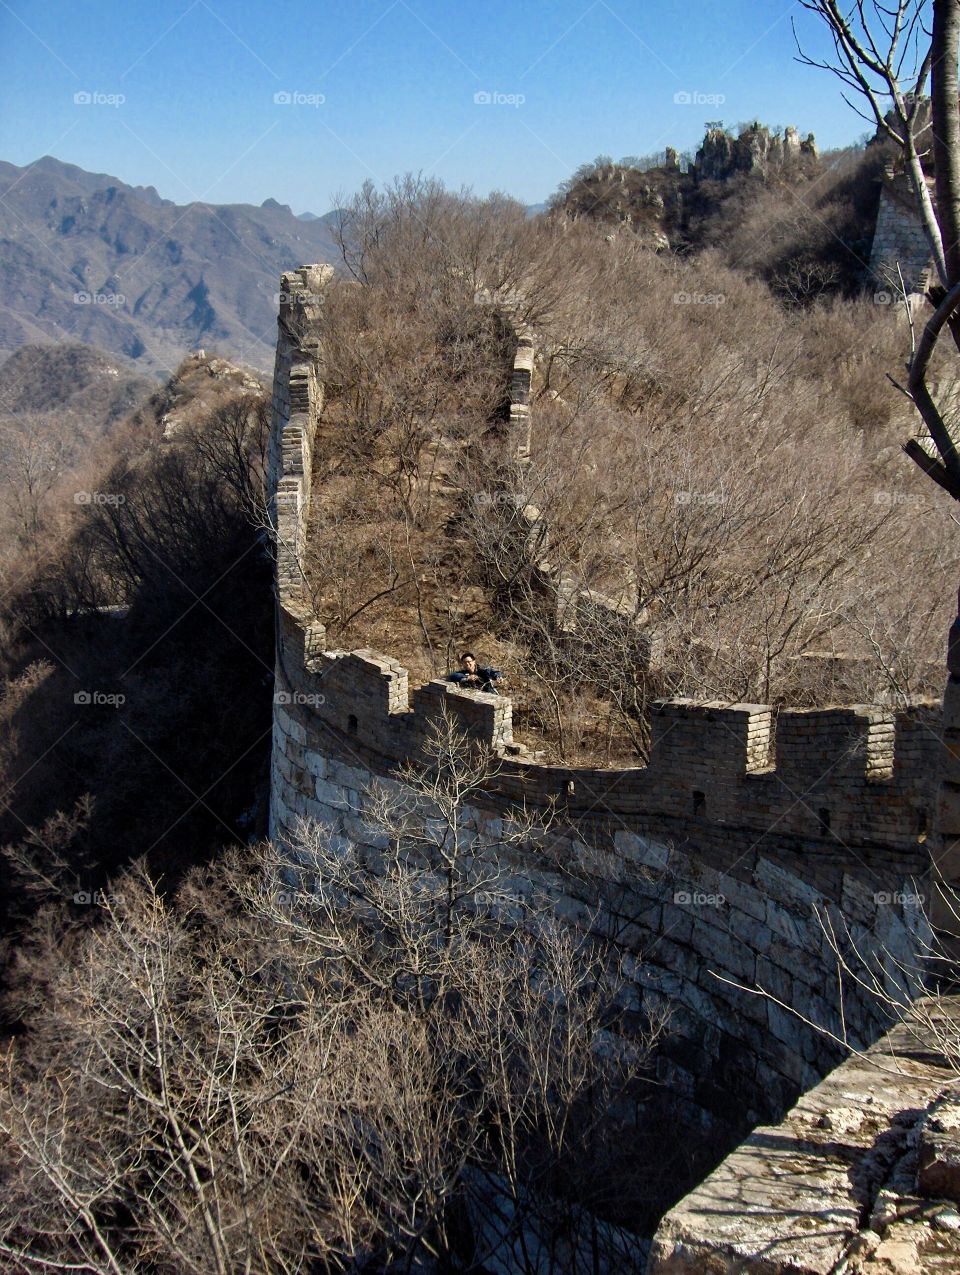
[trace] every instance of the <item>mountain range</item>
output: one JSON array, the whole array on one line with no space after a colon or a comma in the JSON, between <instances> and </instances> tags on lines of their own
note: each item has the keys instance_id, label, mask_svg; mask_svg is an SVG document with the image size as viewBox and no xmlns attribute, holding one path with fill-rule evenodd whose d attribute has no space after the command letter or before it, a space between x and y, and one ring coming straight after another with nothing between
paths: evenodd
<instances>
[{"instance_id":1,"label":"mountain range","mask_svg":"<svg viewBox=\"0 0 960 1275\"><path fill-rule=\"evenodd\" d=\"M208 347L264 372L272 368L280 274L304 263L334 260L336 252L329 223L331 216L294 215L289 207L269 198L261 205L191 203L183 206L161 197L152 186L134 186L47 156L23 168L0 161L0 282L4 304L0 314L0 361L27 343L81 342L130 359L147 375L169 375L187 351Z\"/></svg>"}]
</instances>

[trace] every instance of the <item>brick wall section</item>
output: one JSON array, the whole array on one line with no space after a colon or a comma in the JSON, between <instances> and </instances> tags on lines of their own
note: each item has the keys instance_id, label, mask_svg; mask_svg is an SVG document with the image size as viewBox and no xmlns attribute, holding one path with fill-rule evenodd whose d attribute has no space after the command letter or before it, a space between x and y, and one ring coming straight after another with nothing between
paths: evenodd
<instances>
[{"instance_id":1,"label":"brick wall section","mask_svg":"<svg viewBox=\"0 0 960 1275\"><path fill-rule=\"evenodd\" d=\"M316 321L323 302L323 290L333 271L329 266L306 266L281 277L279 324L272 402L272 416L268 455L269 510L276 531L278 592L281 600L299 609L304 600L302 567L311 484L313 443L323 400L323 387L317 372L318 348L307 344L296 334Z\"/></svg>"},{"instance_id":2,"label":"brick wall section","mask_svg":"<svg viewBox=\"0 0 960 1275\"><path fill-rule=\"evenodd\" d=\"M712 840L748 835L762 845L799 837L829 851L874 857L885 850L922 871L934 822L942 749L939 705L922 703L900 713L866 706L774 712L769 706L663 701L654 706L651 721L652 747L649 766L616 770L539 765L514 756L509 698L467 691L437 680L409 695L407 670L389 656L369 651L325 652L307 668L300 661L286 660L287 672L310 710L315 729L333 727L382 767L393 767L417 753L419 742L446 710L505 760L495 786L501 796L537 805L563 796L571 813L586 813L601 800L610 813L624 820L657 818L712 829ZM291 613L284 630L293 649L301 621Z\"/></svg>"},{"instance_id":3,"label":"brick wall section","mask_svg":"<svg viewBox=\"0 0 960 1275\"><path fill-rule=\"evenodd\" d=\"M898 262L908 294L920 288L922 274L931 266L931 253L921 222L913 210L909 188L903 189L904 179L899 177L892 180L888 178L881 191L869 263L870 270L880 288L892 291L899 289Z\"/></svg>"},{"instance_id":4,"label":"brick wall section","mask_svg":"<svg viewBox=\"0 0 960 1275\"><path fill-rule=\"evenodd\" d=\"M531 443L531 420L530 409L534 360L534 348L533 335L522 327L517 334L518 343L514 361L511 385L510 424L511 439L515 440L516 458L522 461L529 458Z\"/></svg>"},{"instance_id":5,"label":"brick wall section","mask_svg":"<svg viewBox=\"0 0 960 1275\"><path fill-rule=\"evenodd\" d=\"M768 705L667 701L654 707L650 765L618 770L535 765L513 741L510 700L434 681L413 689L401 663L377 651L326 651L324 627L307 608L299 567L309 496L310 457L322 400L317 348L292 335L320 284L307 267L283 279L288 311L282 306L269 463L280 530L277 682L271 781L270 832L281 843L293 837L298 818L319 820L335 838L376 852L376 835L364 820L367 786L420 754L425 734L445 711L500 758L500 770L468 819L485 844L496 846L498 825L513 802L559 811L548 855L492 850L519 896L534 893L572 925L604 935L620 953L628 978L625 1007L638 1023L661 1004L673 1010L672 1028L655 1064L664 1087L646 1115L669 1120L678 1137L716 1136L725 1146L759 1118L775 1118L836 1059L825 1039L776 1006L733 985L760 983L810 1019L841 1030L830 980L831 952L816 913L825 909L863 952L884 948L911 964L924 926L914 896L927 890L928 843L940 766L940 705L919 705L901 713L858 707L773 713ZM848 987L845 1030L867 1043L886 1026L873 1000ZM514 396L530 393L522 365L514 368Z\"/></svg>"},{"instance_id":6,"label":"brick wall section","mask_svg":"<svg viewBox=\"0 0 960 1275\"><path fill-rule=\"evenodd\" d=\"M637 1022L664 1005L672 1011L671 1031L656 1060L657 1074L665 1089L650 1110L689 1138L716 1137L727 1146L758 1119L778 1118L800 1091L812 1085L837 1057L823 1038L778 1007L725 981L766 988L810 1019L840 1032L831 952L815 910L826 910L840 933L846 928L857 947L868 952L884 946L900 960L911 962L924 925L911 893L926 864L923 852L858 854L836 843L768 835L763 843L743 826L637 812L622 816L613 813L601 787L587 787L586 772L573 771L573 794L564 796L547 857L513 849L485 850L519 895L543 901L558 916L613 943L627 975L625 1006ZM326 724L303 694L292 691L275 712L271 794L271 835L280 842L294 838L298 818L311 818L373 858L379 843L368 816L366 788L375 780L391 776L391 765L355 731ZM873 1000L847 987L846 1029L854 1039L867 1044L887 1025ZM495 846L506 803L497 791L466 813L465 824L486 846ZM367 704L380 711L397 687L389 664L352 694L358 720ZM474 698L482 715L490 707L468 692L459 693L464 704ZM358 654L337 660L345 676ZM400 713L411 731L418 714ZM428 684L429 696L445 694L439 684Z\"/></svg>"}]
</instances>

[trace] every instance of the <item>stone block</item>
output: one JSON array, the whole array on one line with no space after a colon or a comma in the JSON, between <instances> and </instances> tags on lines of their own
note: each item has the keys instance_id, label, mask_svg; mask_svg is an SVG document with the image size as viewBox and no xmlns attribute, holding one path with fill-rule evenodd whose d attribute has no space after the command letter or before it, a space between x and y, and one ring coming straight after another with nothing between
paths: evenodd
<instances>
[{"instance_id":1,"label":"stone block","mask_svg":"<svg viewBox=\"0 0 960 1275\"><path fill-rule=\"evenodd\" d=\"M671 861L672 853L668 844L618 828L614 833L614 844L617 851L625 860L639 864L653 873L660 873L666 870Z\"/></svg>"},{"instance_id":2,"label":"stone block","mask_svg":"<svg viewBox=\"0 0 960 1275\"><path fill-rule=\"evenodd\" d=\"M303 764L315 778L322 778L326 777L328 764L327 759L324 755L309 749L304 749L303 758Z\"/></svg>"},{"instance_id":3,"label":"stone block","mask_svg":"<svg viewBox=\"0 0 960 1275\"><path fill-rule=\"evenodd\" d=\"M295 740L299 744L303 745L307 744L307 733L305 727L280 705L275 704L274 709L275 718L279 725L281 732Z\"/></svg>"},{"instance_id":4,"label":"stone block","mask_svg":"<svg viewBox=\"0 0 960 1275\"><path fill-rule=\"evenodd\" d=\"M346 810L350 808L346 798L346 792L339 784L323 778L316 778L314 782L314 793L317 801L333 809Z\"/></svg>"},{"instance_id":5,"label":"stone block","mask_svg":"<svg viewBox=\"0 0 960 1275\"><path fill-rule=\"evenodd\" d=\"M754 878L760 891L765 895L767 899L792 906L798 906L807 912L822 901L820 893L795 873L791 873L767 858L760 858L754 873Z\"/></svg>"},{"instance_id":6,"label":"stone block","mask_svg":"<svg viewBox=\"0 0 960 1275\"><path fill-rule=\"evenodd\" d=\"M793 995L793 978L788 971L770 961L766 956L758 955L756 966L756 982L757 986L788 1005L791 1003Z\"/></svg>"},{"instance_id":7,"label":"stone block","mask_svg":"<svg viewBox=\"0 0 960 1275\"><path fill-rule=\"evenodd\" d=\"M960 837L960 785L944 783L941 787L938 809L938 830L946 836L956 835Z\"/></svg>"},{"instance_id":8,"label":"stone block","mask_svg":"<svg viewBox=\"0 0 960 1275\"><path fill-rule=\"evenodd\" d=\"M802 933L801 926L797 918L782 905L770 899L767 903L766 926L775 934L786 940L787 944L794 948L799 948L802 941Z\"/></svg>"},{"instance_id":9,"label":"stone block","mask_svg":"<svg viewBox=\"0 0 960 1275\"><path fill-rule=\"evenodd\" d=\"M759 922L766 922L766 900L762 892L751 885L727 874L721 874L718 884L718 890L724 897L730 909L744 914L749 918Z\"/></svg>"},{"instance_id":10,"label":"stone block","mask_svg":"<svg viewBox=\"0 0 960 1275\"><path fill-rule=\"evenodd\" d=\"M661 934L663 938L669 938L674 942L680 944L689 944L693 937L694 921L694 916L690 908L668 901L663 902L662 909L662 927Z\"/></svg>"},{"instance_id":11,"label":"stone block","mask_svg":"<svg viewBox=\"0 0 960 1275\"><path fill-rule=\"evenodd\" d=\"M930 1198L947 1199L960 1204L960 1130L938 1131L927 1126L921 1130L917 1155L917 1185L921 1194Z\"/></svg>"},{"instance_id":12,"label":"stone block","mask_svg":"<svg viewBox=\"0 0 960 1275\"><path fill-rule=\"evenodd\" d=\"M744 939L723 928L711 924L698 915L694 925L693 946L701 955L708 971L744 984L752 984L755 978L756 966L756 955Z\"/></svg>"}]
</instances>

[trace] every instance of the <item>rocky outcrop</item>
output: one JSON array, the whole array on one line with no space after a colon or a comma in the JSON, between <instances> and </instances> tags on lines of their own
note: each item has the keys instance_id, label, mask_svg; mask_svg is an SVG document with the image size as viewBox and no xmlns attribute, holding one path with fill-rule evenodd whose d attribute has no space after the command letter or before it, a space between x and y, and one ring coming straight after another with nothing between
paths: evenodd
<instances>
[{"instance_id":1,"label":"rocky outcrop","mask_svg":"<svg viewBox=\"0 0 960 1275\"><path fill-rule=\"evenodd\" d=\"M782 137L755 121L736 137L719 126L708 129L695 160L694 171L697 181L725 181L739 173L757 173L763 176L804 160L815 161L818 157L816 143L812 132L802 142L794 126L789 126Z\"/></svg>"}]
</instances>

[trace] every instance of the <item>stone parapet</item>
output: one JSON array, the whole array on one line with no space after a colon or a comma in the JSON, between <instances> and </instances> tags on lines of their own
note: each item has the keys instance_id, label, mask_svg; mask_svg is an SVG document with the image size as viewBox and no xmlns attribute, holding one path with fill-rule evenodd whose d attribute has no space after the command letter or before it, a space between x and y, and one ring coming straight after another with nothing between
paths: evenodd
<instances>
[{"instance_id":1,"label":"stone parapet","mask_svg":"<svg viewBox=\"0 0 960 1275\"><path fill-rule=\"evenodd\" d=\"M491 788L509 799L545 805L562 797L572 814L595 807L600 794L606 809L622 818L659 815L697 828L736 829L760 840L792 838L852 856L873 849L899 850L911 864L924 863L935 820L942 747L939 705L923 703L897 712L865 706L775 711L768 705L702 703L681 699L657 702L650 716L652 746L648 765L618 770L541 764L523 759L513 741L509 697L465 690L449 682L433 681L409 694L408 671L388 655L359 649L352 652L327 652L293 674L319 730L327 726L353 737L353 744L387 765L398 765L419 753L419 745L445 713L464 725L470 735L505 762ZM287 634L297 619L288 614Z\"/></svg>"},{"instance_id":2,"label":"stone parapet","mask_svg":"<svg viewBox=\"0 0 960 1275\"><path fill-rule=\"evenodd\" d=\"M662 1092L637 1122L663 1121L692 1147L715 1140L724 1149L758 1119L777 1119L802 1089L809 1088L838 1057L829 1040L808 1025L817 1022L865 1047L888 1025L881 1004L847 979L842 1021L827 972L836 968L829 932L856 951L891 955L882 975L895 998L916 990L898 983L897 964L912 966L927 934L923 915L943 750L941 705L920 703L897 711L858 706L776 712L768 705L667 700L652 706L648 765L614 769L539 764L513 739L510 699L435 680L411 688L408 672L395 658L367 649L332 651L304 588L303 559L314 439L323 403L321 353L309 329L322 304L324 275L307 266L284 277L269 450L270 493L277 526L278 634L269 831L279 843L295 840L298 819L307 818L327 827L331 837L375 861L378 843L368 789L423 758L424 744L439 723L448 717L495 759L490 781L464 815L492 868L508 875L518 898L535 896L568 924L611 945L627 975L623 1017L641 1027L650 1015L669 1008L672 1027L655 1061ZM501 845L497 830L518 804L550 821L549 850ZM528 423L534 346L519 332L511 389L511 417ZM750 991L769 989L808 1023ZM606 605L589 591L576 607Z\"/></svg>"},{"instance_id":3,"label":"stone parapet","mask_svg":"<svg viewBox=\"0 0 960 1275\"><path fill-rule=\"evenodd\" d=\"M935 1147L919 1162L928 1109L939 1112L938 1098L957 1078L943 1050L943 1031L955 1035L960 1000L920 1002L905 1023L889 1032L863 1055L848 1059L803 1097L780 1125L759 1128L698 1187L665 1215L656 1233L646 1275L792 1275L941 1275L960 1270L960 1220L954 1207L959 1178Z\"/></svg>"}]
</instances>

